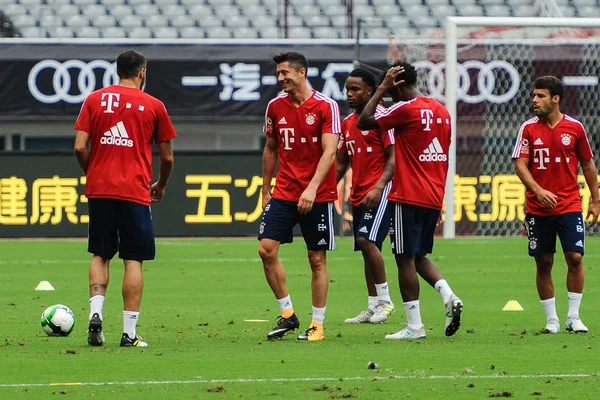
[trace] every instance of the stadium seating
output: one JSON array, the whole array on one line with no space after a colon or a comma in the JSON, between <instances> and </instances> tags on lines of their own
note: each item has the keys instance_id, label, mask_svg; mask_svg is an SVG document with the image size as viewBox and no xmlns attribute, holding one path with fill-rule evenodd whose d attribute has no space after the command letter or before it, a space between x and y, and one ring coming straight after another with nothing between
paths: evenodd
<instances>
[{"instance_id":1,"label":"stadium seating","mask_svg":"<svg viewBox=\"0 0 600 400\"><path fill-rule=\"evenodd\" d=\"M24 37L147 38L282 38L284 21L278 0L0 0L0 8L5 18L9 18L16 30ZM533 0L353 0L354 16L361 19L361 35L366 38L385 38L389 34L414 36L442 28L448 15L522 17L537 16L538 12ZM345 0L289 0L287 37L303 39L316 38L333 39L347 37L348 12ZM565 17L600 17L600 0L555 0Z\"/></svg>"}]
</instances>

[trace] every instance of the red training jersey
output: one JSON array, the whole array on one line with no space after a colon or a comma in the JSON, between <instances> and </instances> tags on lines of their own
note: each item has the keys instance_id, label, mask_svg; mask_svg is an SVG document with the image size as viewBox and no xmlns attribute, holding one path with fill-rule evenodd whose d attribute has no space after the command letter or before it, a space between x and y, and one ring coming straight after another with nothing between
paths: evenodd
<instances>
[{"instance_id":1,"label":"red training jersey","mask_svg":"<svg viewBox=\"0 0 600 400\"><path fill-rule=\"evenodd\" d=\"M323 153L322 144L322 134L339 134L341 130L339 108L335 101L317 91L313 91L313 95L306 101L298 107L291 102L290 96L286 93L281 95L270 101L266 109L264 131L268 137L278 141L279 169L277 173L273 197L282 200L297 202L315 174L320 159ZM334 163L317 190L315 202L327 202L337 200L336 172Z\"/></svg>"},{"instance_id":2,"label":"red training jersey","mask_svg":"<svg viewBox=\"0 0 600 400\"><path fill-rule=\"evenodd\" d=\"M396 164L394 180L389 197L391 201L442 210L448 167L448 152L451 141L451 125L450 116L447 110L440 102L428 97L417 97L409 101L397 103L385 110L375 114L375 119L383 130L394 128L395 132L395 158Z\"/></svg>"},{"instance_id":3,"label":"red training jersey","mask_svg":"<svg viewBox=\"0 0 600 400\"><path fill-rule=\"evenodd\" d=\"M342 121L342 132L338 146L339 151L346 151L352 168L352 187L350 197L350 203L354 206L360 206L364 200L365 196L372 190L379 180L383 172L387 159L385 155L385 149L389 146L395 143L393 129L382 131L381 129L365 130L362 131L356 127L358 119L356 111L355 111ZM384 106L379 105L376 111L381 112L385 110Z\"/></svg>"},{"instance_id":4,"label":"red training jersey","mask_svg":"<svg viewBox=\"0 0 600 400\"><path fill-rule=\"evenodd\" d=\"M528 189L526 193L526 212L540 216L556 215L571 212L582 212L580 189L578 182L578 162L587 161L593 157L584 127L580 122L564 114L562 119L553 129L537 117L530 119L521 125L512 158L525 158L529 159L528 167L534 180L544 189L549 191L557 196L557 206L552 209L547 208L537 200L536 195Z\"/></svg>"},{"instance_id":5,"label":"red training jersey","mask_svg":"<svg viewBox=\"0 0 600 400\"><path fill-rule=\"evenodd\" d=\"M116 85L113 85L91 93L84 102L74 128L86 132L90 135L91 148L89 164L86 176L85 195L89 198L108 198L129 201L150 206L150 186L152 178L152 142L161 143L176 137L176 133L163 103L157 99L138 89Z\"/></svg>"}]
</instances>

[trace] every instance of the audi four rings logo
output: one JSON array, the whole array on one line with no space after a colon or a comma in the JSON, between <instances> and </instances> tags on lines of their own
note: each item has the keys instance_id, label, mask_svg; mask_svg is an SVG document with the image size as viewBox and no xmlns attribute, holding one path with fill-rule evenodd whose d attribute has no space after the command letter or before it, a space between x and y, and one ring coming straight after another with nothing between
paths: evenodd
<instances>
[{"instance_id":1,"label":"audi four rings logo","mask_svg":"<svg viewBox=\"0 0 600 400\"><path fill-rule=\"evenodd\" d=\"M30 92L34 98L43 103L50 104L57 103L61 101L73 104L82 103L88 95L96 89L96 77L95 70L103 70L102 83L103 87L118 83L118 76L116 70L116 63L110 63L104 60L97 60L86 62L79 60L70 60L62 62L50 59L38 62L31 70L28 77L28 84ZM52 86L52 92L46 93L42 92L38 86L38 77L41 72L47 69L53 71ZM77 78L76 83L77 88L72 88L72 79L71 70Z\"/></svg>"},{"instance_id":2,"label":"audi four rings logo","mask_svg":"<svg viewBox=\"0 0 600 400\"><path fill-rule=\"evenodd\" d=\"M471 60L457 65L458 85L457 95L458 99L470 104L474 104L486 101L493 103L504 103L509 101L517 94L520 87L520 76L518 70L511 64L502 60L493 60L486 63L475 60ZM444 101L445 97L444 93L446 84L444 71L445 67L445 62L437 63L433 63L429 61L419 61L414 63L416 69L424 69L428 71L427 78L428 93L437 100ZM510 80L508 87L504 89L496 89L496 72L504 73ZM471 89L471 77L469 72L474 70L478 71L476 85L477 93L473 93Z\"/></svg>"}]
</instances>

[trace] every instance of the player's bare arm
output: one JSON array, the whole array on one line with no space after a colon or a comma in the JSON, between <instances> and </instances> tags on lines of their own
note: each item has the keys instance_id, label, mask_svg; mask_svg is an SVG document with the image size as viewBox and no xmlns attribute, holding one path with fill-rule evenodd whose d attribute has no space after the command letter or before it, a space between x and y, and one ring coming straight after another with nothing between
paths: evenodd
<instances>
[{"instance_id":1,"label":"player's bare arm","mask_svg":"<svg viewBox=\"0 0 600 400\"><path fill-rule=\"evenodd\" d=\"M529 158L519 158L515 160L516 174L527 188L536 195L537 200L547 208L555 208L557 204L557 196L549 191L544 189L536 182L528 168L529 162Z\"/></svg>"},{"instance_id":2,"label":"player's bare arm","mask_svg":"<svg viewBox=\"0 0 600 400\"><path fill-rule=\"evenodd\" d=\"M263 151L262 166L263 183L262 190L262 206L263 211L269 203L271 196L270 191L272 178L273 178L277 164L278 158L278 145L276 139L267 137L266 143Z\"/></svg>"},{"instance_id":3,"label":"player's bare arm","mask_svg":"<svg viewBox=\"0 0 600 400\"><path fill-rule=\"evenodd\" d=\"M328 173L335 160L337 147L339 137L337 134L325 133L322 136L322 145L323 153L319 161L315 174L307 187L299 198L298 207L298 211L302 214L308 214L311 210L315 200L317 191L320 185Z\"/></svg>"},{"instance_id":4,"label":"player's bare arm","mask_svg":"<svg viewBox=\"0 0 600 400\"><path fill-rule=\"evenodd\" d=\"M388 70L384 79L359 116L357 123L357 127L362 130L367 130L379 128L379 126L374 116L378 105L382 100L384 96L388 91L390 89L403 83L403 80L396 81L396 77L400 74L404 72L404 68L400 67L393 67Z\"/></svg>"},{"instance_id":5,"label":"player's bare arm","mask_svg":"<svg viewBox=\"0 0 600 400\"><path fill-rule=\"evenodd\" d=\"M338 150L336 156L336 182L339 182L343 178L347 170L350 163L349 158L344 145L344 147Z\"/></svg>"},{"instance_id":6,"label":"player's bare arm","mask_svg":"<svg viewBox=\"0 0 600 400\"><path fill-rule=\"evenodd\" d=\"M160 162L158 181L151 185L151 202L160 202L164 196L165 190L174 166L174 158L171 140L170 140L157 144Z\"/></svg>"},{"instance_id":7,"label":"player's bare arm","mask_svg":"<svg viewBox=\"0 0 600 400\"><path fill-rule=\"evenodd\" d=\"M86 175L89 163L90 153L88 145L90 137L88 133L84 131L78 130L76 136L74 147L75 156L84 174Z\"/></svg>"},{"instance_id":8,"label":"player's bare arm","mask_svg":"<svg viewBox=\"0 0 600 400\"><path fill-rule=\"evenodd\" d=\"M381 200L382 193L385 187L393 178L395 170L395 155L394 146L390 145L385 149L386 163L380 179L370 192L366 196L363 203L363 208L366 210L372 210L378 205Z\"/></svg>"},{"instance_id":9,"label":"player's bare arm","mask_svg":"<svg viewBox=\"0 0 600 400\"><path fill-rule=\"evenodd\" d=\"M586 219L592 218L589 226L594 226L597 222L598 218L600 214L600 193L598 187L598 179L597 177L598 173L594 163L593 159L589 159L580 163L587 184L590 190L591 201L589 205L587 214Z\"/></svg>"}]
</instances>

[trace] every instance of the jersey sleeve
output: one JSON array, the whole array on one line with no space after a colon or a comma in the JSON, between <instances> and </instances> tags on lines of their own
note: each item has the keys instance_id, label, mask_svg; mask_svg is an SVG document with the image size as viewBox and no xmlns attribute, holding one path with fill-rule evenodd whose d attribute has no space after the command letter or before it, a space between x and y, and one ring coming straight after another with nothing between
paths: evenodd
<instances>
[{"instance_id":1,"label":"jersey sleeve","mask_svg":"<svg viewBox=\"0 0 600 400\"><path fill-rule=\"evenodd\" d=\"M387 131L396 127L403 125L404 121L408 121L408 114L409 108L408 103L404 103L400 102L402 103L397 103L386 109L375 113L374 117L380 127L383 131Z\"/></svg>"},{"instance_id":2,"label":"jersey sleeve","mask_svg":"<svg viewBox=\"0 0 600 400\"><path fill-rule=\"evenodd\" d=\"M157 100L156 110L157 114L157 118L155 130L155 143L162 143L175 138L177 135L175 129L167 112L166 108L162 102Z\"/></svg>"},{"instance_id":3,"label":"jersey sleeve","mask_svg":"<svg viewBox=\"0 0 600 400\"><path fill-rule=\"evenodd\" d=\"M265 117L264 121L263 130L267 137L272 138L277 138L274 134L275 129L273 121L275 120L275 115L274 104L272 100L267 106L265 113Z\"/></svg>"},{"instance_id":4,"label":"jersey sleeve","mask_svg":"<svg viewBox=\"0 0 600 400\"><path fill-rule=\"evenodd\" d=\"M512 155L512 159L525 158L530 158L530 152L529 141L530 135L528 127L526 124L522 124L517 137L514 149Z\"/></svg>"},{"instance_id":5,"label":"jersey sleeve","mask_svg":"<svg viewBox=\"0 0 600 400\"><path fill-rule=\"evenodd\" d=\"M395 139L394 134L395 136L395 130L393 129L389 129L387 130L382 130L382 138L384 146L384 148L386 148L390 146L395 144Z\"/></svg>"},{"instance_id":6,"label":"jersey sleeve","mask_svg":"<svg viewBox=\"0 0 600 400\"><path fill-rule=\"evenodd\" d=\"M345 142L345 135L342 133L347 131L346 125L347 127L348 122L345 118L342 122L341 126L341 130L342 134L339 135L339 139L337 148L339 149L337 150L342 150L344 146Z\"/></svg>"},{"instance_id":7,"label":"jersey sleeve","mask_svg":"<svg viewBox=\"0 0 600 400\"><path fill-rule=\"evenodd\" d=\"M340 134L341 130L341 125L339 107L336 101L329 99L323 102L322 111L321 110L322 118L322 124L321 133L327 133Z\"/></svg>"},{"instance_id":8,"label":"jersey sleeve","mask_svg":"<svg viewBox=\"0 0 600 400\"><path fill-rule=\"evenodd\" d=\"M79 114L73 129L86 132L91 135L91 112L90 107L91 101L89 100L90 96L88 96L83 103Z\"/></svg>"},{"instance_id":9,"label":"jersey sleeve","mask_svg":"<svg viewBox=\"0 0 600 400\"><path fill-rule=\"evenodd\" d=\"M576 152L578 156L579 161L586 161L592 158L593 154L589 143L585 129L584 129L582 125L578 131L578 135L576 146Z\"/></svg>"}]
</instances>

